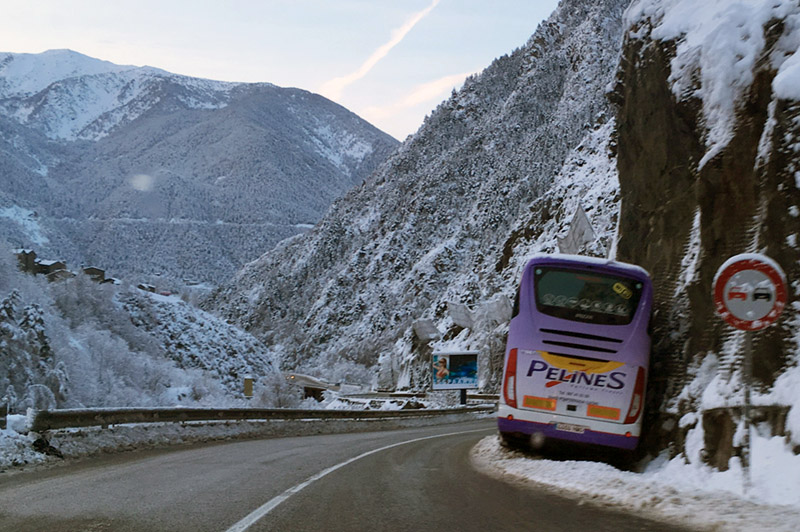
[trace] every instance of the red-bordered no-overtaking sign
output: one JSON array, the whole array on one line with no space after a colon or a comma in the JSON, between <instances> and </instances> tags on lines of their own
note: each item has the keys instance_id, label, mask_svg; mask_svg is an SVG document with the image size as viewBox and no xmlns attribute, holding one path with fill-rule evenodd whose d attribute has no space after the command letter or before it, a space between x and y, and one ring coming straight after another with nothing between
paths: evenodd
<instances>
[{"instance_id":1,"label":"red-bordered no-overtaking sign","mask_svg":"<svg viewBox=\"0 0 800 532\"><path fill-rule=\"evenodd\" d=\"M763 329L776 321L787 303L787 285L785 275L777 263L764 255L756 254L741 254L730 258L717 271L713 284L713 292L715 308L718 314L730 325L740 330L753 331Z\"/></svg>"}]
</instances>

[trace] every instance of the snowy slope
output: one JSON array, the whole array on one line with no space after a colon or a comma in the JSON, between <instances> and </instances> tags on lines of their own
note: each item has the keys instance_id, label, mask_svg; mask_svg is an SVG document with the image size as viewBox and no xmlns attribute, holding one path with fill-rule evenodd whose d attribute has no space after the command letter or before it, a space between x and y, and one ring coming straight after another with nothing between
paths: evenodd
<instances>
[{"instance_id":1,"label":"snowy slope","mask_svg":"<svg viewBox=\"0 0 800 532\"><path fill-rule=\"evenodd\" d=\"M262 380L275 374L278 366L265 346L251 335L197 309L174 296L168 297L147 293L130 286L98 284L83 275L57 283L51 283L18 271L13 260L5 257L0 261L0 356L0 402L5 403L11 413L25 413L28 408L41 409L58 408L201 405L234 406L243 404L243 380L246 375Z\"/></svg>"},{"instance_id":2,"label":"snowy slope","mask_svg":"<svg viewBox=\"0 0 800 532\"><path fill-rule=\"evenodd\" d=\"M262 378L278 370L278 361L274 360L266 346L247 333L226 323L221 320L186 303L176 296L165 296L137 291L127 291L119 294L123 308L129 315L134 325L150 334L163 348L165 356L173 361L178 368L189 370L198 369L214 377L233 398L242 393L244 377Z\"/></svg>"},{"instance_id":3,"label":"snowy slope","mask_svg":"<svg viewBox=\"0 0 800 532\"><path fill-rule=\"evenodd\" d=\"M625 1L605 0L594 2L566 1L536 32L526 45L490 65L484 72L467 80L462 90L440 105L420 129L368 181L334 204L323 220L303 238L294 239L250 264L206 305L273 344L288 363L325 374L338 362L375 367L379 359L389 387L425 388L429 348L416 340L411 325L418 319L432 319L449 342L488 352L480 384L493 390L502 361L504 325L489 315L478 328L463 331L450 320L447 303L467 304L478 314L498 296L513 299L518 274L528 252L556 250L556 237L564 235L579 203L589 214L599 238L583 251L604 254L611 250L616 219L616 177L610 135L613 128L611 109L604 96L613 77L620 42Z\"/></svg>"}]
</instances>

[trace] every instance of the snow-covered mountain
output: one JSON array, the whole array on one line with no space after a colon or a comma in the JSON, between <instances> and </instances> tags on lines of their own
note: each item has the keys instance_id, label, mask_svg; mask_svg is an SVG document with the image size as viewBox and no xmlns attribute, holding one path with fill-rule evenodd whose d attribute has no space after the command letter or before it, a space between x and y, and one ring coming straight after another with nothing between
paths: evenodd
<instances>
[{"instance_id":1,"label":"snow-covered mountain","mask_svg":"<svg viewBox=\"0 0 800 532\"><path fill-rule=\"evenodd\" d=\"M3 114L44 133L48 138L60 140L97 140L108 135L112 130L124 123L134 120L153 105L149 100L160 96L150 94L157 79L167 77L169 73L148 67L140 68L119 65L96 59L68 50L51 50L40 54L22 54L0 53L0 90ZM188 107L213 108L212 100L218 100L217 108L227 103L223 95L233 85L196 79L196 84L205 86L208 90L196 100L184 98Z\"/></svg>"},{"instance_id":2,"label":"snow-covered mountain","mask_svg":"<svg viewBox=\"0 0 800 532\"><path fill-rule=\"evenodd\" d=\"M205 305L271 343L287 365L323 373L343 359L379 369L381 387L424 388L429 384L428 367L431 348L475 348L487 354L480 368L485 389L496 391L504 347L503 307L510 310L521 268L532 251L557 251L557 236L564 236L579 205L587 212L600 238L583 250L603 254L611 250L617 215L618 189L611 136L615 124L612 106L605 96L614 79L622 35L622 16L627 0L565 0L524 46L495 61L485 71L467 80L463 89L441 104L418 131L364 183L336 202L320 223L301 238L290 240L246 267ZM429 344L415 336L413 324L420 319L432 320L439 330L440 341ZM453 321L451 309L467 304L477 325L467 329Z\"/></svg>"},{"instance_id":3,"label":"snow-covered mountain","mask_svg":"<svg viewBox=\"0 0 800 532\"><path fill-rule=\"evenodd\" d=\"M637 263L651 271L657 292L644 448L725 469L742 455L742 333L732 333L713 311L711 283L718 266L735 253L760 251L782 264L790 280L798 278L800 102L800 8L795 0L697 3L693 0L562 0L556 12L541 25L526 45L495 62L440 106L408 141L363 184L338 201L314 229L255 260L208 300L205 306L263 338L286 365L325 375L336 362L348 361L374 368L380 387L428 388L431 350L470 349L482 352L481 383L487 391L498 391L509 306L523 264L532 253L557 251L575 213L585 210L595 235L577 251ZM800 336L797 304L790 305L780 323L757 336L754 399L761 430L791 452L800 446L800 420L797 347Z\"/></svg>"},{"instance_id":4,"label":"snow-covered mountain","mask_svg":"<svg viewBox=\"0 0 800 532\"><path fill-rule=\"evenodd\" d=\"M364 179L398 145L396 141L338 105L306 91L263 84L226 83L180 76L150 67L126 67L91 58L68 50L56 50L38 54L0 54L0 175L0 226L14 246L35 248L40 255L56 256L72 263L92 263L122 275L151 275L159 273L172 278L219 281L281 240L313 225L334 199Z\"/></svg>"}]
</instances>

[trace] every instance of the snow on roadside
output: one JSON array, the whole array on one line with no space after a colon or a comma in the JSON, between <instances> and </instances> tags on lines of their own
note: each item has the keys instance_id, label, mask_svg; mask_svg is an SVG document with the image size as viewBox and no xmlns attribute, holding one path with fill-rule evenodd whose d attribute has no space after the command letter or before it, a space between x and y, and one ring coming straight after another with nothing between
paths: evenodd
<instances>
[{"instance_id":1,"label":"snow on roadside","mask_svg":"<svg viewBox=\"0 0 800 532\"><path fill-rule=\"evenodd\" d=\"M7 467L14 467L43 462L46 456L35 451L32 446L35 437L29 433L25 434L27 431L27 420L26 416L20 415L9 415L7 418L7 427L4 429L0 429L0 472Z\"/></svg>"},{"instance_id":2,"label":"snow on roadside","mask_svg":"<svg viewBox=\"0 0 800 532\"><path fill-rule=\"evenodd\" d=\"M753 438L753 478L749 496L743 496L742 469L732 459L730 471L720 472L709 468L685 463L681 456L672 460L660 458L650 463L643 473L621 471L608 464L584 461L560 461L539 459L502 447L497 435L483 439L472 451L472 461L476 468L489 475L502 480L550 490L559 495L585 503L632 512L653 519L698 529L719 531L766 530L777 532L794 532L800 522L800 495L795 487L800 474L800 458L787 449L782 438Z\"/></svg>"}]
</instances>

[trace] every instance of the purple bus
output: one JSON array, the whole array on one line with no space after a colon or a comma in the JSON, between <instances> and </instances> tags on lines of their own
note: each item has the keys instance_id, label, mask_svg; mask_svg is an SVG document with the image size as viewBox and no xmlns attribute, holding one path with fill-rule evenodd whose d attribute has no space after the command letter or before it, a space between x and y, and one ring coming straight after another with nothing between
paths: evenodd
<instances>
[{"instance_id":1,"label":"purple bus","mask_svg":"<svg viewBox=\"0 0 800 532\"><path fill-rule=\"evenodd\" d=\"M503 385L498 412L498 430L504 441L528 440L535 446L541 446L547 439L571 441L629 450L637 446L640 434L651 343L649 329L653 297L652 285L648 273L638 266L577 255L535 255L524 268L506 345Z\"/></svg>"}]
</instances>

